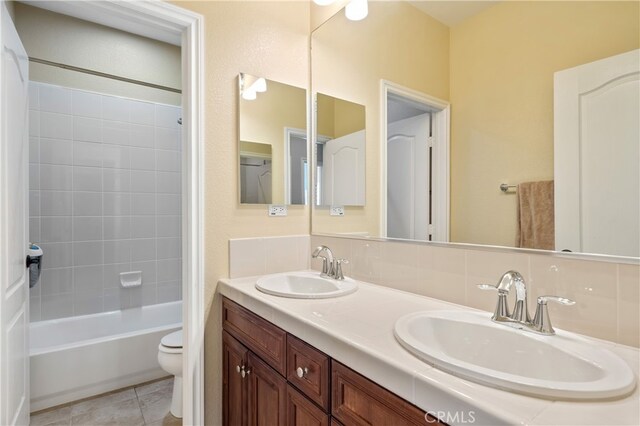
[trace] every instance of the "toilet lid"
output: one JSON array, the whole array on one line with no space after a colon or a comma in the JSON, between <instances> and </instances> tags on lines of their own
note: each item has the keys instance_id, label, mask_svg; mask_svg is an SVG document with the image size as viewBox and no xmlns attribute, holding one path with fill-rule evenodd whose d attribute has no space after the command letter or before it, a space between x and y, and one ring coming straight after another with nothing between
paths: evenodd
<instances>
[{"instance_id":1,"label":"toilet lid","mask_svg":"<svg viewBox=\"0 0 640 426\"><path fill-rule=\"evenodd\" d=\"M175 332L169 334L165 336L161 339L161 344L166 347L173 348L182 348L183 346L182 340L183 334L182 335L182 329Z\"/></svg>"}]
</instances>

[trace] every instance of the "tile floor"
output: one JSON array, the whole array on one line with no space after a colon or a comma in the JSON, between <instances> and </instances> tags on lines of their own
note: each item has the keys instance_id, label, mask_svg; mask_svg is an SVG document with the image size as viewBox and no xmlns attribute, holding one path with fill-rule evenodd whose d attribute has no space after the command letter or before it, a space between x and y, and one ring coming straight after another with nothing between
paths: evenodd
<instances>
[{"instance_id":1,"label":"tile floor","mask_svg":"<svg viewBox=\"0 0 640 426\"><path fill-rule=\"evenodd\" d=\"M72 425L85 426L113 425L134 426L146 425L151 426L181 426L183 421L172 416L169 412L172 394L173 378L167 378L116 391L110 393L68 404L60 407L49 409L32 414L30 426L68 426Z\"/></svg>"}]
</instances>

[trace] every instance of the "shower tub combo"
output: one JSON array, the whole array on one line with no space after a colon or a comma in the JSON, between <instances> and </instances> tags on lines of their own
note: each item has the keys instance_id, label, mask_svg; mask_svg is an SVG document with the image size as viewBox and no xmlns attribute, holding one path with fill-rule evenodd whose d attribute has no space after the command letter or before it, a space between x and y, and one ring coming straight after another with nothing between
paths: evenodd
<instances>
[{"instance_id":1,"label":"shower tub combo","mask_svg":"<svg viewBox=\"0 0 640 426\"><path fill-rule=\"evenodd\" d=\"M173 302L110 312L30 323L31 412L162 377L168 375L160 367L157 360L158 346L163 336L182 327L182 301Z\"/></svg>"}]
</instances>

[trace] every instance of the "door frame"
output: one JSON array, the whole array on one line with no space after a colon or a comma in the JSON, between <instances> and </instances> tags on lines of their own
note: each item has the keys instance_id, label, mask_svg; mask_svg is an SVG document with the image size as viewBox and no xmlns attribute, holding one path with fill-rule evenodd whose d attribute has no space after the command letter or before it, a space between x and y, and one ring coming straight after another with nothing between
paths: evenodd
<instances>
[{"instance_id":1,"label":"door frame","mask_svg":"<svg viewBox=\"0 0 640 426\"><path fill-rule=\"evenodd\" d=\"M432 209L435 226L433 231L433 240L439 242L449 242L450 185L450 106L448 102L381 78L380 83L380 186L380 237L386 237L387 233L387 141L388 137L387 120L387 98L389 94L394 94L427 106L433 109L432 119L434 156L432 176L433 186Z\"/></svg>"},{"instance_id":2,"label":"door frame","mask_svg":"<svg viewBox=\"0 0 640 426\"><path fill-rule=\"evenodd\" d=\"M305 129L301 129L289 127L284 127L284 169L285 191L285 196L284 198L286 206L291 204L291 183L290 164L291 166L290 149L291 137L294 136L303 137L307 140L307 132ZM307 146L309 145L307 141Z\"/></svg>"},{"instance_id":3,"label":"door frame","mask_svg":"<svg viewBox=\"0 0 640 426\"><path fill-rule=\"evenodd\" d=\"M163 1L131 1L107 0L99 2L79 2L71 0L62 0L54 3L59 12L103 25L141 34L147 37L166 42L180 43L182 51L182 105L183 109L182 126L183 149L182 168L182 252L183 333L183 424L204 424L204 328L205 324L204 287L204 130L204 16Z\"/></svg>"}]
</instances>

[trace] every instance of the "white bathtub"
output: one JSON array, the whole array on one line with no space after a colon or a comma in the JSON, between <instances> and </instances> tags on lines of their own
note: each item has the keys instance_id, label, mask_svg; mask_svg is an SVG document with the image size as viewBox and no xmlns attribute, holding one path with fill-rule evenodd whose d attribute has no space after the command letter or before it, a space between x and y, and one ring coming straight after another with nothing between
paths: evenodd
<instances>
[{"instance_id":1,"label":"white bathtub","mask_svg":"<svg viewBox=\"0 0 640 426\"><path fill-rule=\"evenodd\" d=\"M167 303L119 311L30 323L30 372L31 412L154 379L168 375L159 366L157 361L158 345L162 336L182 327L182 302Z\"/></svg>"}]
</instances>

